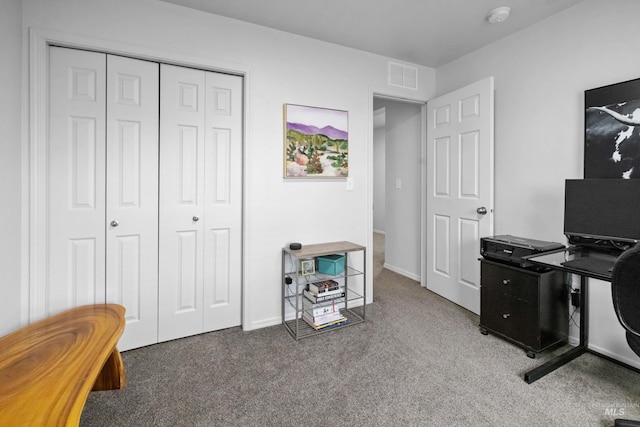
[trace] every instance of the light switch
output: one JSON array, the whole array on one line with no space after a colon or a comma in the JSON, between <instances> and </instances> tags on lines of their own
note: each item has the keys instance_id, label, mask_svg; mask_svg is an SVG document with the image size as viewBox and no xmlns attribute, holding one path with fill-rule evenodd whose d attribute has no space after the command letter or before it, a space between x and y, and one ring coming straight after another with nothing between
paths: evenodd
<instances>
[{"instance_id":1,"label":"light switch","mask_svg":"<svg viewBox=\"0 0 640 427\"><path fill-rule=\"evenodd\" d=\"M346 180L346 191L352 191L354 190L354 186L353 179L352 177L347 177Z\"/></svg>"},{"instance_id":2,"label":"light switch","mask_svg":"<svg viewBox=\"0 0 640 427\"><path fill-rule=\"evenodd\" d=\"M402 179L398 178L396 180L396 189L401 189L401 180Z\"/></svg>"}]
</instances>

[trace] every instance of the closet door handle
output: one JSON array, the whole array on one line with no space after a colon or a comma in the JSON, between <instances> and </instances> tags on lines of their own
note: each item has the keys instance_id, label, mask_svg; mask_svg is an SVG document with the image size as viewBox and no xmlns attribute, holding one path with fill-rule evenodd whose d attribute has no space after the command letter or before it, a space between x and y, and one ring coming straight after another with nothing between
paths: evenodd
<instances>
[{"instance_id":1,"label":"closet door handle","mask_svg":"<svg viewBox=\"0 0 640 427\"><path fill-rule=\"evenodd\" d=\"M112 220L110 224L113 227L117 227L119 224L120 223L116 220Z\"/></svg>"},{"instance_id":2,"label":"closet door handle","mask_svg":"<svg viewBox=\"0 0 640 427\"><path fill-rule=\"evenodd\" d=\"M193 216L192 220L195 222L199 221L199 217L197 216Z\"/></svg>"}]
</instances>

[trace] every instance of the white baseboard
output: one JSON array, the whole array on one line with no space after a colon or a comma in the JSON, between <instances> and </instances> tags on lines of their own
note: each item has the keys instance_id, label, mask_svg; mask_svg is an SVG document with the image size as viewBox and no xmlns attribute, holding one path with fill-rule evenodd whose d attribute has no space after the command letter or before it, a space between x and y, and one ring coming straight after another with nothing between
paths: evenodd
<instances>
[{"instance_id":1,"label":"white baseboard","mask_svg":"<svg viewBox=\"0 0 640 427\"><path fill-rule=\"evenodd\" d=\"M640 362L622 355L615 353L601 346L590 344L588 346L589 350L591 350L597 353L636 368L640 370ZM575 336L571 335L568 338L568 343L574 347L579 345L579 338Z\"/></svg>"},{"instance_id":2,"label":"white baseboard","mask_svg":"<svg viewBox=\"0 0 640 427\"><path fill-rule=\"evenodd\" d=\"M420 276L415 274L396 267L387 263L383 263L383 267L389 270L413 280L420 282L421 279Z\"/></svg>"},{"instance_id":3,"label":"white baseboard","mask_svg":"<svg viewBox=\"0 0 640 427\"><path fill-rule=\"evenodd\" d=\"M599 354L603 355L633 367L640 369L640 363L636 360L631 359L619 354L614 353L611 351L597 345L589 344L588 348L594 351Z\"/></svg>"},{"instance_id":4,"label":"white baseboard","mask_svg":"<svg viewBox=\"0 0 640 427\"><path fill-rule=\"evenodd\" d=\"M374 228L373 233L384 235L385 235L385 231L377 230L376 231Z\"/></svg>"}]
</instances>

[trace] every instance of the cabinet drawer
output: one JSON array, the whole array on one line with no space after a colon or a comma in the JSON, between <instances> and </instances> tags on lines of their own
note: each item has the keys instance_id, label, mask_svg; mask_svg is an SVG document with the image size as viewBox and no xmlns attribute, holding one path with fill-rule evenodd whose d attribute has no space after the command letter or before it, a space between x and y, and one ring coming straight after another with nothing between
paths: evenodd
<instances>
[{"instance_id":1,"label":"cabinet drawer","mask_svg":"<svg viewBox=\"0 0 640 427\"><path fill-rule=\"evenodd\" d=\"M539 314L536 305L522 303L516 300L500 300L502 301L486 302L481 306L481 324L485 327L502 334L522 344L535 348L539 347L540 335L537 325L539 318Z\"/></svg>"},{"instance_id":2,"label":"cabinet drawer","mask_svg":"<svg viewBox=\"0 0 640 427\"><path fill-rule=\"evenodd\" d=\"M530 274L526 272L514 270L507 268L483 263L481 270L481 291L483 297L493 298L508 299L525 303L537 304L538 300L538 290L539 276L536 274Z\"/></svg>"}]
</instances>

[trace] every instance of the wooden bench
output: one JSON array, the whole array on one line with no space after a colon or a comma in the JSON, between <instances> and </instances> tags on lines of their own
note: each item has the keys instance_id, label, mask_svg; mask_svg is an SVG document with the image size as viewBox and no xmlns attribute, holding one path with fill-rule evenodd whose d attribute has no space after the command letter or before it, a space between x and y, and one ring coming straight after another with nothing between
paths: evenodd
<instances>
[{"instance_id":1,"label":"wooden bench","mask_svg":"<svg viewBox=\"0 0 640 427\"><path fill-rule=\"evenodd\" d=\"M122 389L125 385L125 377L122 359L116 345L125 328L124 307L116 304L100 304L74 308L31 324L0 338L0 426L41 426L78 426L82 410L90 390Z\"/></svg>"}]
</instances>

